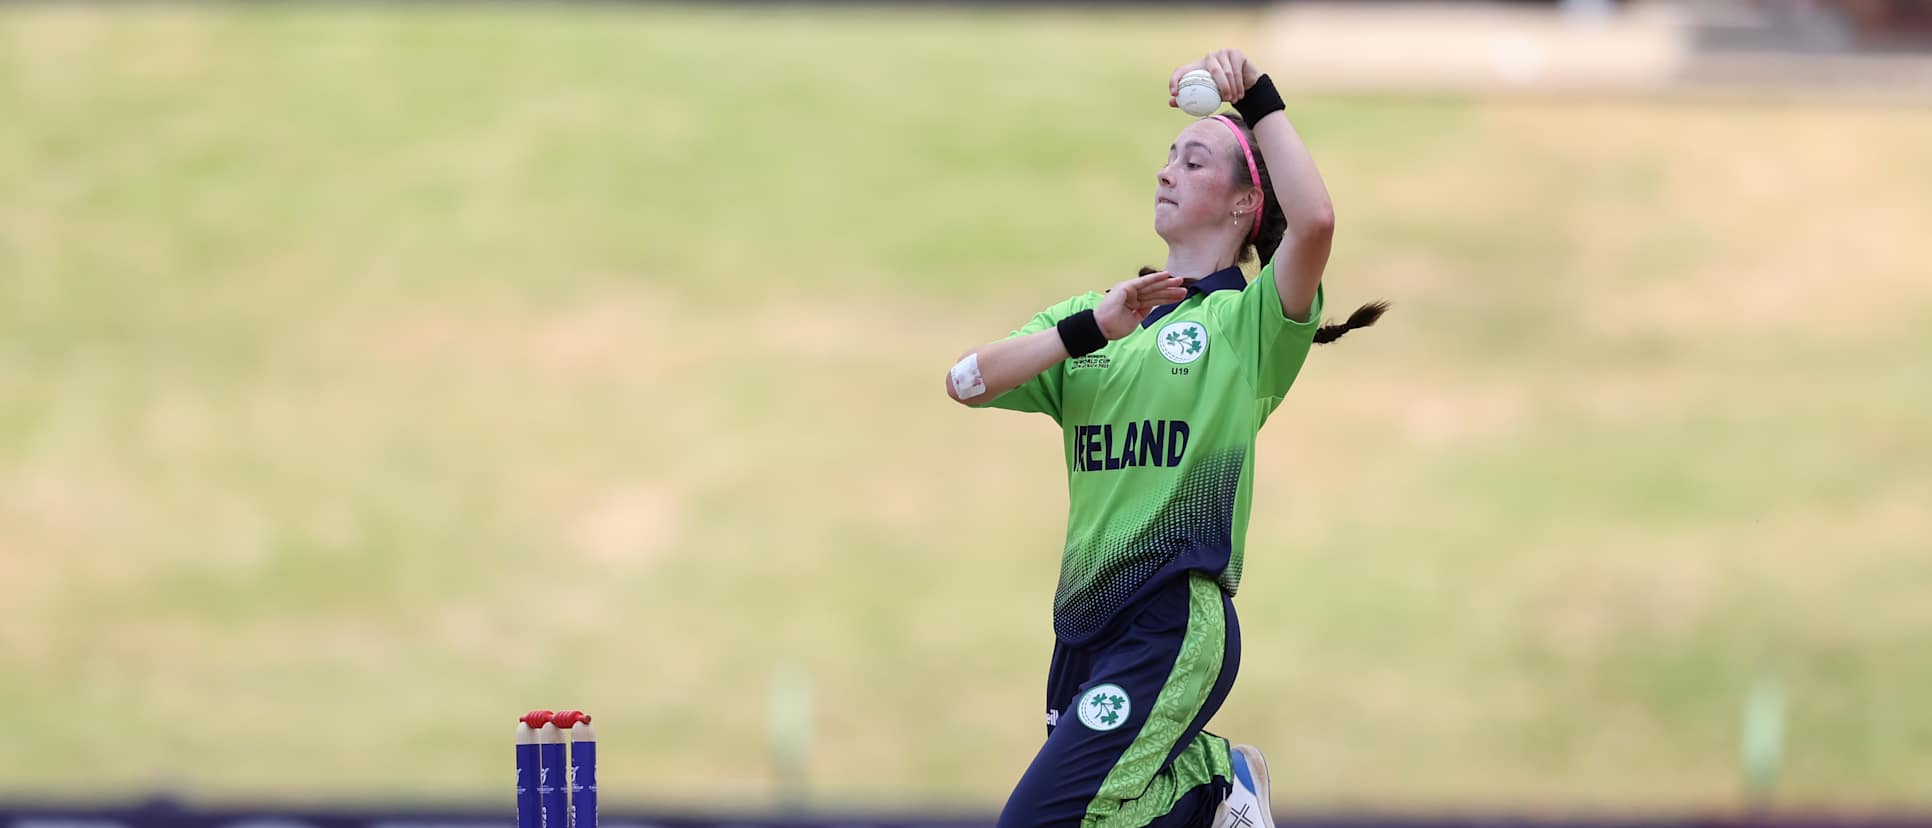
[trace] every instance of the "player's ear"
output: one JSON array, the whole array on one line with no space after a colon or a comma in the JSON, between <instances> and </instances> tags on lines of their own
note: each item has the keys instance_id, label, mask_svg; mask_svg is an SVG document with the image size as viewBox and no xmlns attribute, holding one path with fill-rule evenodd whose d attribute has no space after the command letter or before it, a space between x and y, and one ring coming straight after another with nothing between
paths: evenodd
<instances>
[{"instance_id":1,"label":"player's ear","mask_svg":"<svg viewBox=\"0 0 1932 828\"><path fill-rule=\"evenodd\" d=\"M1268 200L1260 189L1251 187L1243 197L1239 207L1246 215L1258 210L1265 210L1268 206Z\"/></svg>"}]
</instances>

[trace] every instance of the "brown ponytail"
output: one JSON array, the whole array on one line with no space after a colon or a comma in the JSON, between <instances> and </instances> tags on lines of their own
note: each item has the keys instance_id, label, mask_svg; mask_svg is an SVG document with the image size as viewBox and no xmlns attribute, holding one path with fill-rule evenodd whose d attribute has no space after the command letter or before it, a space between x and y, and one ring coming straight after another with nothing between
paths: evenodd
<instances>
[{"instance_id":1,"label":"brown ponytail","mask_svg":"<svg viewBox=\"0 0 1932 828\"><path fill-rule=\"evenodd\" d=\"M1363 305L1355 311L1341 324L1323 324L1316 331L1313 338L1314 344L1327 344L1340 338L1350 330L1368 327L1376 323L1389 307L1388 301L1377 301Z\"/></svg>"}]
</instances>

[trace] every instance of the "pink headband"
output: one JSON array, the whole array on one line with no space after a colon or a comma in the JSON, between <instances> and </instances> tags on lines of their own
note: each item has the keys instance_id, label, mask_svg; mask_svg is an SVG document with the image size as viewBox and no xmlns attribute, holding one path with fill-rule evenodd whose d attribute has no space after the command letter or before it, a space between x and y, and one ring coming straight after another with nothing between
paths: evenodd
<instances>
[{"instance_id":1,"label":"pink headband","mask_svg":"<svg viewBox=\"0 0 1932 828\"><path fill-rule=\"evenodd\" d=\"M1250 144L1241 129L1230 119L1223 115L1213 115L1213 119L1220 121L1234 134L1241 148L1253 186L1259 190L1262 186ZM1262 211L1257 210L1255 218L1249 236L1250 241L1258 234ZM1266 193L1264 192L1263 197L1265 202Z\"/></svg>"}]
</instances>

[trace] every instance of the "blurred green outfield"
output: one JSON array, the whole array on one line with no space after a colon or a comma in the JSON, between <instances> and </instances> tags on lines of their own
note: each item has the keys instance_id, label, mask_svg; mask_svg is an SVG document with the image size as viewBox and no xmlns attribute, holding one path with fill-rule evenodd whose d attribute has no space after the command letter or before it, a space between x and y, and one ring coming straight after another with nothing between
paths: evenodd
<instances>
[{"instance_id":1,"label":"blurred green outfield","mask_svg":"<svg viewBox=\"0 0 1932 828\"><path fill-rule=\"evenodd\" d=\"M331 7L0 8L0 708L69 721L0 739L0 792L182 789L217 797L470 796L506 807L511 716L533 705L578 705L599 715L607 801L763 802L764 685L782 659L809 667L820 690L812 779L825 802L997 807L1042 734L1040 698L1064 502L1056 433L1044 418L955 408L940 377L961 349L1004 332L1044 305L1160 262L1150 208L1153 173L1182 118L1163 106L1166 72L1212 46L1248 44L1243 16L1080 15L912 16L851 12L351 5ZM1269 748L1283 804L1717 806L1734 802L1738 704L1754 675L1784 675L1793 704L1787 802L1932 805L1932 342L1932 115L1900 109L1293 96L1291 111L1321 160L1341 221L1328 292L1336 309L1384 296L1397 306L1384 325L1319 352L1263 437L1242 610L1247 658L1215 731Z\"/></svg>"}]
</instances>

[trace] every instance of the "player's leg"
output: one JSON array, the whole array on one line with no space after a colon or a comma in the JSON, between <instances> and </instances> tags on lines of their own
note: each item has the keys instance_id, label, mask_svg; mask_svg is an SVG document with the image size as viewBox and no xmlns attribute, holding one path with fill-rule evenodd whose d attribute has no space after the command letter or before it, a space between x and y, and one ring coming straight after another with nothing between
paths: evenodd
<instances>
[{"instance_id":1,"label":"player's leg","mask_svg":"<svg viewBox=\"0 0 1932 828\"><path fill-rule=\"evenodd\" d=\"M1104 822L1110 826L1151 826L1155 828L1206 828L1214 823L1218 809L1229 799L1235 776L1231 763L1232 751L1227 740L1205 731L1205 727L1227 698L1237 676L1241 653L1241 636L1231 599L1209 579L1201 578L1190 589L1190 626L1189 645L1200 650L1218 627L1220 651L1219 667L1212 672L1201 671L1200 679L1210 683L1193 718L1180 731L1162 765L1144 784L1144 791L1136 798L1119 803L1118 811ZM1176 660L1176 673L1182 669L1181 660Z\"/></svg>"},{"instance_id":2,"label":"player's leg","mask_svg":"<svg viewBox=\"0 0 1932 828\"><path fill-rule=\"evenodd\" d=\"M1230 745L1226 740L1200 729L1194 740L1178 748L1165 772L1183 779L1196 778L1202 774L1188 768L1213 764L1213 757L1228 756L1231 776L1214 778L1214 784L1194 787L1178 801L1171 811L1151 823L1153 828L1181 828L1210 825L1214 828L1274 828L1269 799L1269 779L1265 761L1260 751L1250 745ZM1241 644L1238 621L1230 598L1223 597L1227 623L1227 654L1224 658L1225 668L1196 724L1197 728L1204 728L1213 711L1218 710L1231 689L1239 659Z\"/></svg>"},{"instance_id":3,"label":"player's leg","mask_svg":"<svg viewBox=\"0 0 1932 828\"><path fill-rule=\"evenodd\" d=\"M1124 631L1086 651L1057 645L1048 696L1049 718L1059 721L1001 814L1001 827L1086 824L1175 828L1210 825L1222 803L1240 800L1243 793L1228 742L1203 730L1231 690L1240 656L1240 635L1230 600L1208 579L1196 578L1147 601ZM1109 722L1109 715L1124 709L1128 715Z\"/></svg>"},{"instance_id":4,"label":"player's leg","mask_svg":"<svg viewBox=\"0 0 1932 828\"><path fill-rule=\"evenodd\" d=\"M1218 585L1206 577L1181 580L1144 601L1121 630L1089 649L1090 663L1076 696L1065 700L1056 726L1001 814L1000 826L1146 826L1183 806L1203 815L1192 822L1204 827L1226 791L1231 772L1225 740L1198 741L1203 726L1219 705L1232 681L1226 603Z\"/></svg>"},{"instance_id":5,"label":"player's leg","mask_svg":"<svg viewBox=\"0 0 1932 828\"><path fill-rule=\"evenodd\" d=\"M1269 782L1266 764L1260 750L1248 745L1230 745L1227 741L1202 729L1230 692L1242 649L1238 621L1230 598L1223 597L1227 624L1226 667L1196 723L1198 732L1194 739L1178 748L1164 772L1182 780L1198 779L1204 772L1191 769L1206 766L1218 767L1215 757L1228 756L1230 776L1212 776L1213 784L1191 787L1168 813L1152 821L1151 828L1188 828L1195 825L1216 828L1274 828L1269 801ZM1180 781L1175 784L1185 786L1188 782Z\"/></svg>"},{"instance_id":6,"label":"player's leg","mask_svg":"<svg viewBox=\"0 0 1932 828\"><path fill-rule=\"evenodd\" d=\"M1141 688L1130 700L1136 731L1096 787L1081 824L1125 828L1165 824L1205 827L1228 787L1229 755L1216 747L1226 743L1201 731L1232 689L1240 653L1229 615L1227 599L1213 579L1195 574L1145 605L1116 644L1094 655L1094 677L1104 682L1106 676L1137 676ZM1075 706L1085 713L1108 701L1093 688Z\"/></svg>"},{"instance_id":7,"label":"player's leg","mask_svg":"<svg viewBox=\"0 0 1932 828\"><path fill-rule=\"evenodd\" d=\"M1074 702L1083 689L1092 664L1089 652L1056 641L1049 670L1046 700L1046 719L1048 738L1009 797L998 822L999 828L1020 828L1024 826L1077 825L1091 796L1091 789L1083 790L1085 777L1092 776L1097 780L1105 765L1097 772L1090 769L1083 772L1073 766L1072 746L1065 736L1057 743L1052 736L1072 719ZM1088 756L1085 761L1094 765L1094 757Z\"/></svg>"}]
</instances>

